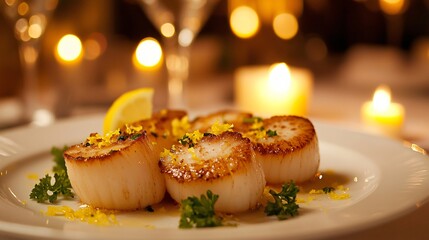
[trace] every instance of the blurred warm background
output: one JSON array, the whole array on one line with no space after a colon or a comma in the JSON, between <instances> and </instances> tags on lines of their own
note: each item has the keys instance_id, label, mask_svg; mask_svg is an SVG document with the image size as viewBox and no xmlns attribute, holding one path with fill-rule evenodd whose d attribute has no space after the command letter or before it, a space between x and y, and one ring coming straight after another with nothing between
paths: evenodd
<instances>
[{"instance_id":1,"label":"blurred warm background","mask_svg":"<svg viewBox=\"0 0 429 240\"><path fill-rule=\"evenodd\" d=\"M267 71L276 63L284 63L290 68L291 84L301 104L287 107L293 109L292 114L304 115L317 120L331 122L353 128L373 132L370 113L366 113L363 106L366 101L371 101L376 88L382 85L390 95L390 101L398 103L404 109L391 119L374 120L391 129L378 131L390 137L405 139L429 148L429 40L429 0L275 0L220 0L208 16L190 47L189 78L185 86L187 108L196 111L217 109L226 107L259 110L256 105L274 106L261 114L282 113L285 106L276 106L277 102L294 100L276 100L266 96L262 100L258 98L258 89L249 89L263 82ZM57 5L46 21L46 25L34 35L31 31L32 20L18 22L19 14L25 15L31 6L19 5L17 19L2 13L0 21L0 129L16 126L23 123L21 101L24 73L20 63L19 41L30 41L34 38L40 40L40 51L37 64L39 81L35 87L41 94L41 101L58 119L76 115L104 112L116 97L128 90L140 87L152 87L156 89L155 106L157 110L167 107L167 75L163 45L163 37L169 34L167 28L160 32L151 21L138 0L57 0L51 3ZM1 0L3 5L10 5L19 0ZM273 88L281 91L279 83ZM38 25L43 19L32 21ZM303 82L295 84L301 77Z\"/></svg>"}]
</instances>

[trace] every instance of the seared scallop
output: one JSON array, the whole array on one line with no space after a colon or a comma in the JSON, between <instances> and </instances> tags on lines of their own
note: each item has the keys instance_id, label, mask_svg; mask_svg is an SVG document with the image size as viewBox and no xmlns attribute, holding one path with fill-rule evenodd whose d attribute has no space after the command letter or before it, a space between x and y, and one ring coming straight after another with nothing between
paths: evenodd
<instances>
[{"instance_id":1,"label":"seared scallop","mask_svg":"<svg viewBox=\"0 0 429 240\"><path fill-rule=\"evenodd\" d=\"M231 213L242 212L254 208L260 199L264 189L265 183L264 173L260 164L256 159L250 140L246 138L243 138L241 134L236 132L227 131L218 135L210 134L206 134L196 141L183 145L175 145L169 150L165 150L161 155L159 164L162 172L165 177L167 190L171 197L178 202L190 196L199 196L209 190L220 196L215 206L215 210L220 212Z\"/></svg>"},{"instance_id":2,"label":"seared scallop","mask_svg":"<svg viewBox=\"0 0 429 240\"><path fill-rule=\"evenodd\" d=\"M163 198L166 190L164 178L160 172L158 165L159 155L155 154L153 144L145 131L139 132L140 129L130 128L128 132L124 132L116 131L104 136L93 134L83 143L75 145L66 150L64 154L68 175L74 191L83 203L100 208L122 210L131 210L143 208L149 205L160 202Z\"/></svg>"},{"instance_id":3,"label":"seared scallop","mask_svg":"<svg viewBox=\"0 0 429 240\"><path fill-rule=\"evenodd\" d=\"M296 182L304 182L314 177L317 173L319 166L320 160L318 140L314 127L310 120L302 117L294 116L276 116L252 123L245 134L253 142L257 160L261 162L267 182L273 184L281 184L292 180Z\"/></svg>"}]
</instances>

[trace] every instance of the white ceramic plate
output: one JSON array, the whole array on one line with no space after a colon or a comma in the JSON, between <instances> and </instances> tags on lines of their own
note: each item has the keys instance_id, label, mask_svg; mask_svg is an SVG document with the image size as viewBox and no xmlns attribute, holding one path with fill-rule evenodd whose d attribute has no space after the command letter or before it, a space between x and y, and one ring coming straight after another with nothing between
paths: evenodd
<instances>
[{"instance_id":1,"label":"white ceramic plate","mask_svg":"<svg viewBox=\"0 0 429 240\"><path fill-rule=\"evenodd\" d=\"M53 162L49 152L52 146L69 145L83 141L89 133L99 131L102 121L102 115L64 120L48 127L36 128L21 128L0 132L0 237L39 239L186 239L272 239L323 238L336 236L362 230L394 219L415 209L427 201L429 196L429 157L418 152L418 147L408 146L400 142L351 131L322 123L315 123L320 142L321 162L321 172L332 170L340 183L349 188L350 199L335 201L323 196L309 202L300 204L300 216L284 221L278 221L274 218L269 218L258 212L241 216L238 227L229 227L183 230L178 228L178 215L154 213L152 217L148 217L148 213L137 212L118 214L119 225L102 227L76 221L70 221L60 217L48 217L40 212L47 210L47 204L39 204L29 199L28 195L37 180L29 179L28 174L36 174L41 177L52 168ZM77 200L61 201L60 205L78 206Z\"/></svg>"}]
</instances>

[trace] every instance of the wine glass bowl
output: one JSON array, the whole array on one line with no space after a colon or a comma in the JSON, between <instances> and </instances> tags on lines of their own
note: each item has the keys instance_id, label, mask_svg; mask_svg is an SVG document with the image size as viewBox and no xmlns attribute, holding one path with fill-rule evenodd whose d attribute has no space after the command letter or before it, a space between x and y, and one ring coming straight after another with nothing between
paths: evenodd
<instances>
[{"instance_id":1,"label":"wine glass bowl","mask_svg":"<svg viewBox=\"0 0 429 240\"><path fill-rule=\"evenodd\" d=\"M184 84L188 77L189 67L189 48L208 17L213 8L217 4L218 0L139 0L145 12L149 19L161 34L163 38L165 59L166 66L168 73L168 107L173 108L182 108L186 106L186 102L184 96L186 91Z\"/></svg>"},{"instance_id":2,"label":"wine glass bowl","mask_svg":"<svg viewBox=\"0 0 429 240\"><path fill-rule=\"evenodd\" d=\"M47 110L42 102L40 88L40 81L37 67L40 49L40 40L46 28L50 16L58 4L58 0L1 0L0 5L3 14L11 24L13 28L15 36L18 42L20 59L23 75L22 100L24 108L24 121L40 125L48 124L53 121L54 117L51 111Z\"/></svg>"},{"instance_id":3,"label":"wine glass bowl","mask_svg":"<svg viewBox=\"0 0 429 240\"><path fill-rule=\"evenodd\" d=\"M213 7L214 7L218 0L141 0L142 5L147 15L152 22L161 34L166 38L177 37L177 43L183 47L189 46L203 25Z\"/></svg>"}]
</instances>

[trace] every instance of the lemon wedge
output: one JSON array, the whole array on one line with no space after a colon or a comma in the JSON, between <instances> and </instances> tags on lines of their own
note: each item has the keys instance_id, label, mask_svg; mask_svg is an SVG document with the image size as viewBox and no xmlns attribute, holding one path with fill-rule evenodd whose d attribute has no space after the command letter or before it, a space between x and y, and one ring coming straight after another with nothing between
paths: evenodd
<instances>
[{"instance_id":1,"label":"lemon wedge","mask_svg":"<svg viewBox=\"0 0 429 240\"><path fill-rule=\"evenodd\" d=\"M151 117L152 113L152 100L154 92L153 88L140 88L125 93L118 97L113 103L108 110L105 116L103 124L103 130L104 134L117 129L125 125L126 124L149 118Z\"/></svg>"}]
</instances>

